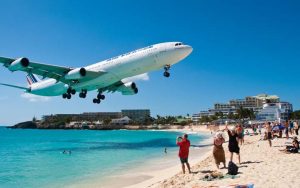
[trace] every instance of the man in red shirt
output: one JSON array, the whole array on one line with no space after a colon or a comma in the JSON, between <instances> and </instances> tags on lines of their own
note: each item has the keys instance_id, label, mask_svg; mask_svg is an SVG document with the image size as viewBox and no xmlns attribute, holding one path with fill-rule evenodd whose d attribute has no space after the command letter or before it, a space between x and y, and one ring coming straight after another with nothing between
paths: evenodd
<instances>
[{"instance_id":1,"label":"man in red shirt","mask_svg":"<svg viewBox=\"0 0 300 188\"><path fill-rule=\"evenodd\" d=\"M190 166L188 162L189 149L190 145L190 141L188 139L188 135L186 134L184 134L182 139L182 137L177 137L176 142L176 143L179 147L179 156L182 166L182 170L184 175L185 173L185 167L184 163L186 163L189 173L191 173L190 168Z\"/></svg>"}]
</instances>

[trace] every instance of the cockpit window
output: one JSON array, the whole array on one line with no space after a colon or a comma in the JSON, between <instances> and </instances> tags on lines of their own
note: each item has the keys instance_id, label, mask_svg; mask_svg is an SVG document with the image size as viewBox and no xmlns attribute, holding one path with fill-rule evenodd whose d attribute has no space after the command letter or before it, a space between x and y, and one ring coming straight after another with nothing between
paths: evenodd
<instances>
[{"instance_id":1,"label":"cockpit window","mask_svg":"<svg viewBox=\"0 0 300 188\"><path fill-rule=\"evenodd\" d=\"M181 43L176 43L175 46L179 46L183 44Z\"/></svg>"}]
</instances>

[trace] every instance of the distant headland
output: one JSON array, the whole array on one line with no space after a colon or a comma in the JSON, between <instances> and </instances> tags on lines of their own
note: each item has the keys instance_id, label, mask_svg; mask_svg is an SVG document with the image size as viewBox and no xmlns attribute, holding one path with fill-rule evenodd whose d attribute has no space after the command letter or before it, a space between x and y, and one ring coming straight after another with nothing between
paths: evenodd
<instances>
[{"instance_id":1,"label":"distant headland","mask_svg":"<svg viewBox=\"0 0 300 188\"><path fill-rule=\"evenodd\" d=\"M192 123L191 116L190 118L188 113L186 117L180 116L167 116L163 117L158 115L156 118L150 116L150 109L135 109L133 110L123 110L120 112L87 112L80 114L63 114L47 115L43 116L41 120L37 120L35 117L30 121L22 122L8 128L19 129L17 128L26 129L79 129L102 130L111 130L122 129L135 130L158 129L177 129L181 127Z\"/></svg>"}]
</instances>

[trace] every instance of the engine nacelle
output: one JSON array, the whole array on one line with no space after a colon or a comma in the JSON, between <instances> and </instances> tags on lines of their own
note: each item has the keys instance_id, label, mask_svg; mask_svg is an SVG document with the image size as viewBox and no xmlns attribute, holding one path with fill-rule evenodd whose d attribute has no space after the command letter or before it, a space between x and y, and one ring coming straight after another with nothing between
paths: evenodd
<instances>
[{"instance_id":1,"label":"engine nacelle","mask_svg":"<svg viewBox=\"0 0 300 188\"><path fill-rule=\"evenodd\" d=\"M30 63L28 59L24 57L20 58L19 58L12 62L8 67L9 70L11 71L15 71L22 70L27 67L28 67Z\"/></svg>"},{"instance_id":2,"label":"engine nacelle","mask_svg":"<svg viewBox=\"0 0 300 188\"><path fill-rule=\"evenodd\" d=\"M118 90L123 94L121 95L133 95L138 93L138 89L135 83L133 82L129 82L124 84L120 86L119 86Z\"/></svg>"},{"instance_id":3,"label":"engine nacelle","mask_svg":"<svg viewBox=\"0 0 300 188\"><path fill-rule=\"evenodd\" d=\"M85 75L86 77L86 69L84 68L77 68L73 70L72 70L65 75L65 79L72 80L77 80L83 78Z\"/></svg>"}]
</instances>

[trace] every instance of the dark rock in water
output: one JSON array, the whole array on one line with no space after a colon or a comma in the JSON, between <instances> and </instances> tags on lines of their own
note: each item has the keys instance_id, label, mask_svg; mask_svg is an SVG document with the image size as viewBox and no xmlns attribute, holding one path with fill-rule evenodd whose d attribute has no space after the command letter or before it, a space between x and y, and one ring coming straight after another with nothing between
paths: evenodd
<instances>
[{"instance_id":1,"label":"dark rock in water","mask_svg":"<svg viewBox=\"0 0 300 188\"><path fill-rule=\"evenodd\" d=\"M25 121L27 122L22 122L15 125L9 128L14 128L29 129L35 129L37 128L37 124L35 122L31 121Z\"/></svg>"}]
</instances>

